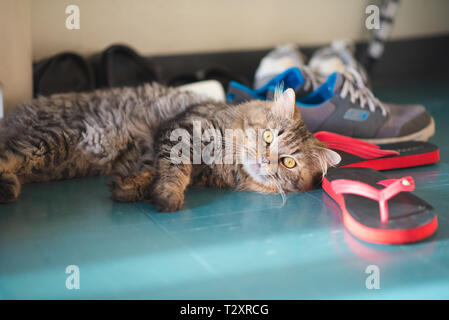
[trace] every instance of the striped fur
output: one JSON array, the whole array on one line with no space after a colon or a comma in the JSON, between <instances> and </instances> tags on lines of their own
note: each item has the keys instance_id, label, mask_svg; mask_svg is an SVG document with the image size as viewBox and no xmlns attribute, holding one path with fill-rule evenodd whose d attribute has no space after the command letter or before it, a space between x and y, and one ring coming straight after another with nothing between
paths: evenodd
<instances>
[{"instance_id":1,"label":"striped fur","mask_svg":"<svg viewBox=\"0 0 449 320\"><path fill-rule=\"evenodd\" d=\"M41 181L58 180L97 175L114 176L111 186L112 197L118 201L150 201L161 211L179 210L184 202L184 192L187 186L192 184L202 186L266 192L298 192L310 189L316 179L320 177L327 166L322 163L327 151L306 128L297 108L293 117L286 117L278 102L253 101L235 107L213 102L192 93L180 91L154 83L132 88L122 88L102 90L86 93L59 94L35 99L18 106L3 119L0 125L0 203L14 202L19 196L21 184ZM170 151L175 143L170 140L170 134L177 128L184 128L191 134L193 120L201 121L202 129L213 128L223 133L226 129L270 128L279 132L276 142L281 153L294 155L300 162L294 170L279 166L273 176L263 181L258 180L240 164L173 164L170 160ZM242 149L236 148L235 153Z\"/></svg>"}]
</instances>

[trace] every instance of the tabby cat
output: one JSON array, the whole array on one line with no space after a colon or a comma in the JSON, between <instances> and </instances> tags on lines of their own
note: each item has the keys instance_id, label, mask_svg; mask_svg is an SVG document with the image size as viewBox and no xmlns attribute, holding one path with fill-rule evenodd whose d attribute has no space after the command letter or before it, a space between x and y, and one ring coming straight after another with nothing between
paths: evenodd
<instances>
[{"instance_id":1,"label":"tabby cat","mask_svg":"<svg viewBox=\"0 0 449 320\"><path fill-rule=\"evenodd\" d=\"M185 92L155 83L132 88L121 88L98 90L87 93L58 94L47 97L40 97L20 105L7 114L0 124L0 203L9 203L17 200L22 184L97 175L112 176L111 191L113 200L128 202L145 200L155 205L160 212L178 211L184 203L184 193L187 186L192 185L262 192L299 192L311 189L322 177L328 166L336 165L340 160L338 154L328 149L308 131L295 104L295 93L291 89L278 93L274 101L253 101L234 106L212 101L191 92ZM171 135L174 130L181 128L192 134L194 121L200 122L202 130L213 128L221 132L227 129L256 129L262 133L266 155L257 154L255 164L208 164L172 163L170 156L171 149L178 141L172 141ZM238 153L251 148L237 135L233 152ZM269 151L275 144L278 151L270 156ZM269 174L261 175L262 169Z\"/></svg>"}]
</instances>

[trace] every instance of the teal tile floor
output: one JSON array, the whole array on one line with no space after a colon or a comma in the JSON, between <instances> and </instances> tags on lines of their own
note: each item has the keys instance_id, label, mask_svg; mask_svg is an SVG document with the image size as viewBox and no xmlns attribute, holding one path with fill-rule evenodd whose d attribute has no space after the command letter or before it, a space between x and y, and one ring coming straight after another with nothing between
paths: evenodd
<instances>
[{"instance_id":1,"label":"teal tile floor","mask_svg":"<svg viewBox=\"0 0 449 320\"><path fill-rule=\"evenodd\" d=\"M289 195L286 205L282 209L280 196L213 190L189 189L183 211L170 214L158 214L148 203L120 204L110 201L105 178L98 178L26 185L18 203L0 206L0 299L99 299L103 298L152 299L375 299L449 298L449 115L449 83L423 84L376 90L379 97L387 101L425 104L436 119L437 134L430 140L441 147L441 163L425 167L393 171L388 174L393 177L413 175L417 185L415 193L433 205L439 214L439 228L436 234L426 241L411 245L389 246L367 244L352 237L341 224L338 208L321 190ZM68 265L77 265L80 271L80 290L68 290L65 285L68 275L65 271ZM370 265L378 266L380 273L380 289L367 290L365 283L368 276L364 270Z\"/></svg>"}]
</instances>

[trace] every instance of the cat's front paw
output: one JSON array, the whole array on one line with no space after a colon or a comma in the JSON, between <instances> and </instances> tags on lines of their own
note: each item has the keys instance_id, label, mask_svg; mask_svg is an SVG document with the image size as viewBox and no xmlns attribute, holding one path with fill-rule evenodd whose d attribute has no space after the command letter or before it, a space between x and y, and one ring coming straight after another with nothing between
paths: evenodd
<instances>
[{"instance_id":1,"label":"cat's front paw","mask_svg":"<svg viewBox=\"0 0 449 320\"><path fill-rule=\"evenodd\" d=\"M151 195L148 200L151 204L155 205L159 212L171 212L180 210L184 202L184 194L176 191L169 188L165 188L157 190L157 188L151 192Z\"/></svg>"}]
</instances>

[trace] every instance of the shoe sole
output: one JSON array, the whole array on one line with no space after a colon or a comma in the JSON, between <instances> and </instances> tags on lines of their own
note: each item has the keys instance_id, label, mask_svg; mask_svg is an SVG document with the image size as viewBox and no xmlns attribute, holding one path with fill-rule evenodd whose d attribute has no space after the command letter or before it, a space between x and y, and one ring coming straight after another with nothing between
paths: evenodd
<instances>
[{"instance_id":1,"label":"shoe sole","mask_svg":"<svg viewBox=\"0 0 449 320\"><path fill-rule=\"evenodd\" d=\"M426 141L435 134L435 123L433 118L432 116L430 124L423 129L414 133L405 136L388 138L380 138L368 139L360 138L358 139L362 140L375 144L384 144L400 142L411 141Z\"/></svg>"}]
</instances>

